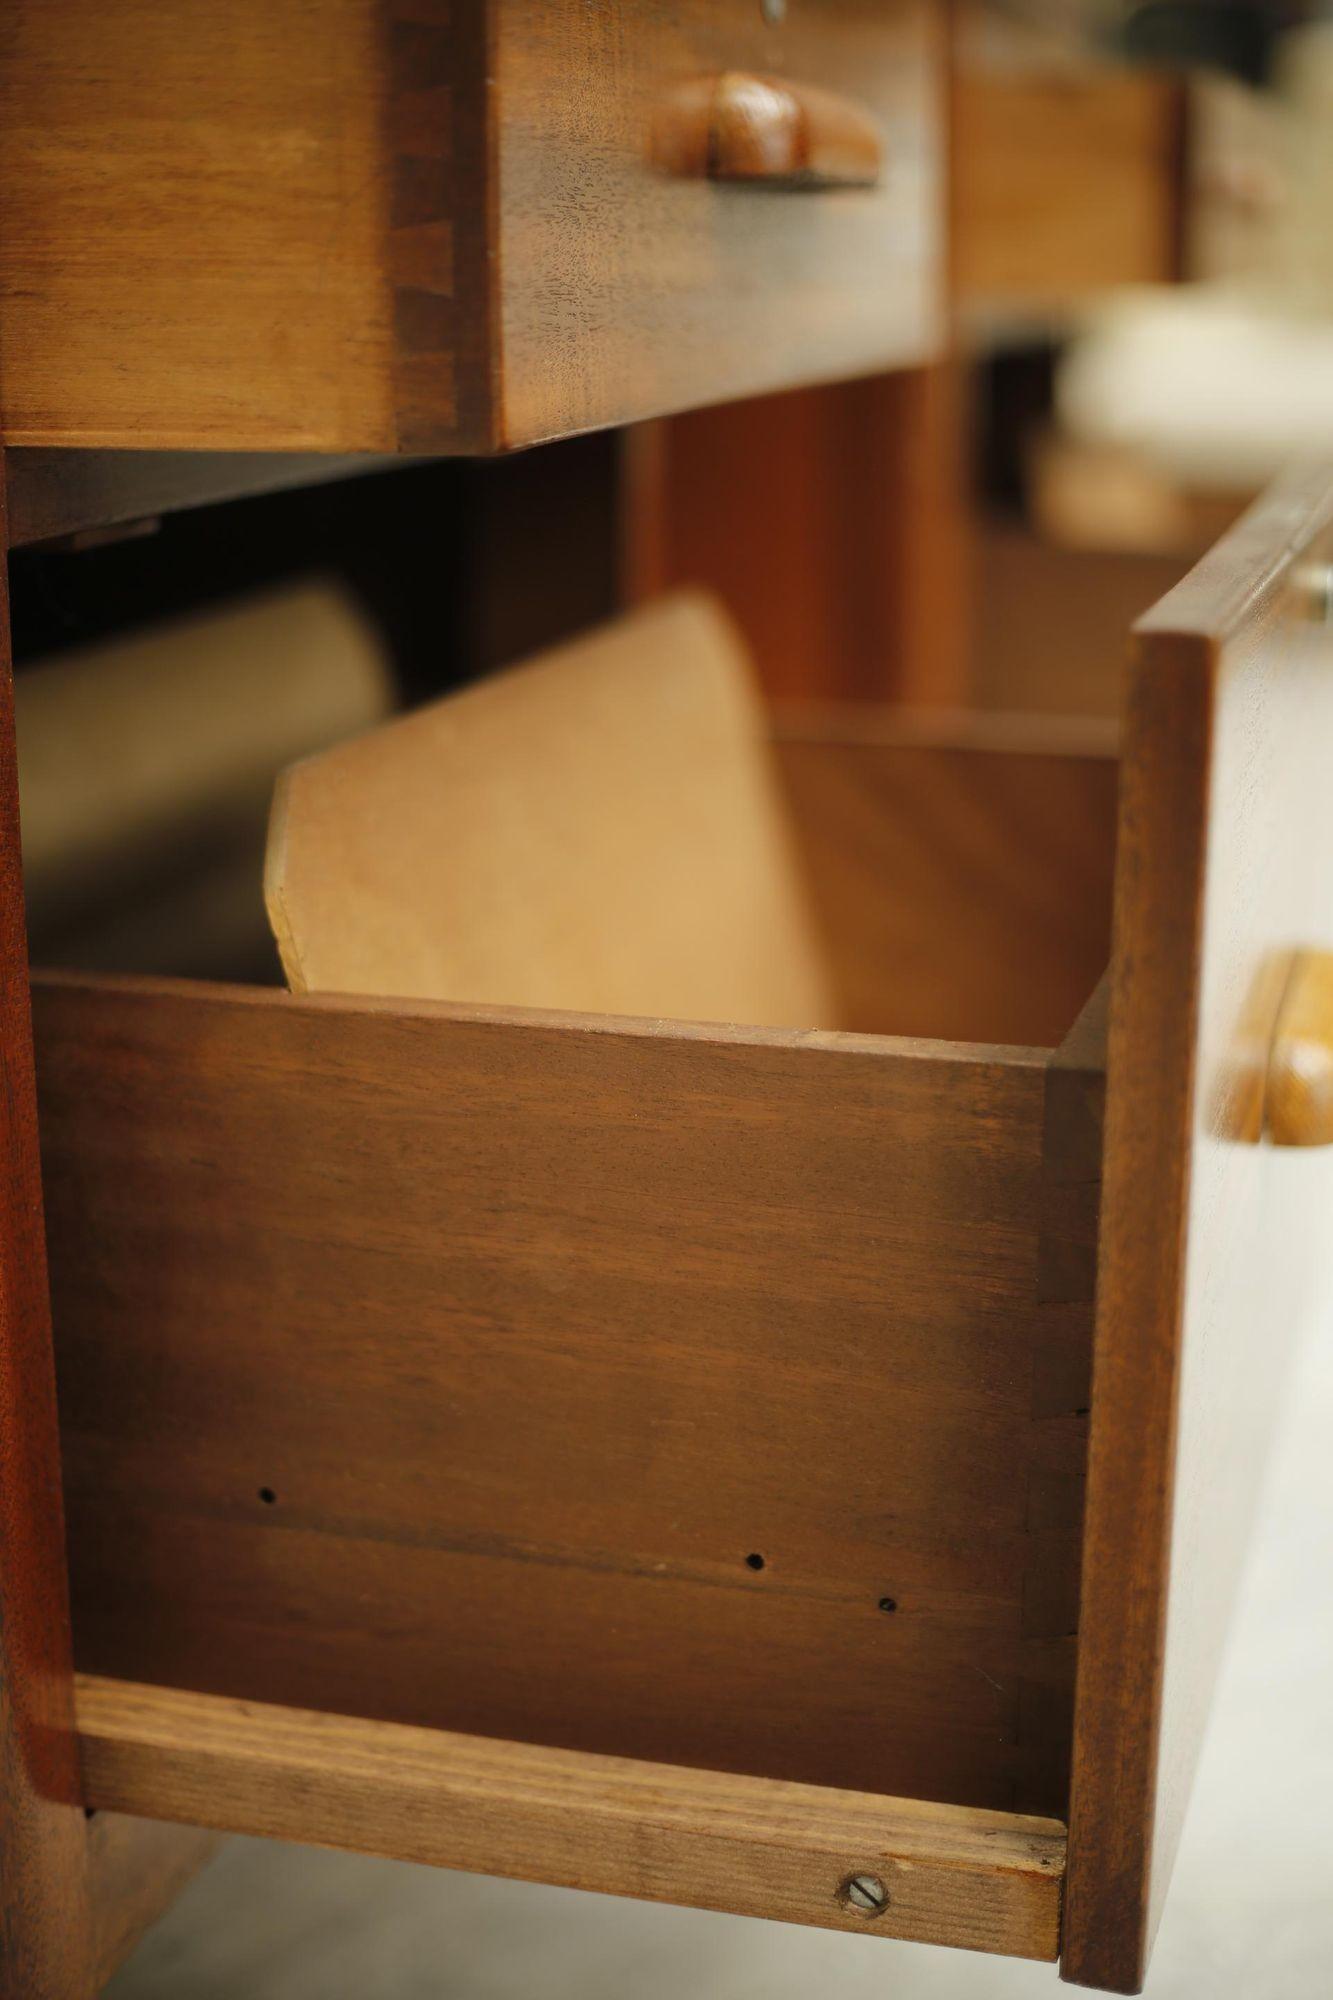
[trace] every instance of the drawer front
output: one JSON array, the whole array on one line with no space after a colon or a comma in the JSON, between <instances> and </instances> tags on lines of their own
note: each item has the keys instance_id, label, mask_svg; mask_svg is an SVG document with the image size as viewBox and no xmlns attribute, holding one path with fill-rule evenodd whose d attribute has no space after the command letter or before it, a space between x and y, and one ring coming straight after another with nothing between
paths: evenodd
<instances>
[{"instance_id":1,"label":"drawer front","mask_svg":"<svg viewBox=\"0 0 1333 2000\"><path fill-rule=\"evenodd\" d=\"M498 0L468 8L433 0L199 0L163 9L147 0L35 0L16 9L0 52L1 273L7 441L34 444L342 450L483 451L735 396L925 358L937 338L938 22L927 0L790 0L772 25L758 0L697 0L591 8L574 0ZM731 147L723 106L759 112Z\"/></svg>"},{"instance_id":2,"label":"drawer front","mask_svg":"<svg viewBox=\"0 0 1333 2000\"><path fill-rule=\"evenodd\" d=\"M1181 84L1169 75L1097 66L1084 71L1027 60L1006 47L1007 62L963 38L954 101L953 282L963 311L983 317L1061 312L1120 285L1170 283L1180 275L1184 163L1181 142Z\"/></svg>"},{"instance_id":3,"label":"drawer front","mask_svg":"<svg viewBox=\"0 0 1333 2000\"><path fill-rule=\"evenodd\" d=\"M1328 783L1328 746L1333 740L1333 655L1325 583L1333 547L1333 472L1294 478L1261 503L1139 627L1131 674L1122 783L1102 1216L1064 1966L1066 1977L1119 1991L1137 1991L1170 1873L1289 1350L1329 1291L1325 1248L1333 1205L1333 1150L1292 1150L1273 1117L1273 1052L1282 1046L1297 949L1333 943L1333 802Z\"/></svg>"},{"instance_id":4,"label":"drawer front","mask_svg":"<svg viewBox=\"0 0 1333 2000\"><path fill-rule=\"evenodd\" d=\"M926 358L937 343L938 191L936 68L939 11L911 0L788 0L782 26L766 29L759 0L692 0L608 9L511 1L498 7L499 179L504 441L510 443ZM822 90L870 115L883 136L881 185L873 189L725 185L653 169L651 140L684 80L738 71L758 72Z\"/></svg>"}]
</instances>

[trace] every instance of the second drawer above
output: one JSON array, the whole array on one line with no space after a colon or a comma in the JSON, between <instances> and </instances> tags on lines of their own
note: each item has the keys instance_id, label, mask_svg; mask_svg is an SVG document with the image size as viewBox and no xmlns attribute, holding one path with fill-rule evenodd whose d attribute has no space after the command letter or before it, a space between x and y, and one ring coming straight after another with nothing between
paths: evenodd
<instances>
[{"instance_id":1,"label":"second drawer above","mask_svg":"<svg viewBox=\"0 0 1333 2000\"><path fill-rule=\"evenodd\" d=\"M0 250L6 443L124 447L483 452L701 404L928 358L938 338L938 29L929 0L638 0L593 8L577 0L284 0L46 0L17 7L0 46Z\"/></svg>"}]
</instances>

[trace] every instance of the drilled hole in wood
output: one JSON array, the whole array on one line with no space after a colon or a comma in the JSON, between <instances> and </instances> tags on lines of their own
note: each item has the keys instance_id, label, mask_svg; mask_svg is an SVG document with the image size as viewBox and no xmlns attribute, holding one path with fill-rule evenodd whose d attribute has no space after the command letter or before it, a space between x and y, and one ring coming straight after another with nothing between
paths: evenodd
<instances>
[{"instance_id":1,"label":"drilled hole in wood","mask_svg":"<svg viewBox=\"0 0 1333 2000\"><path fill-rule=\"evenodd\" d=\"M897 1600L893 1596L885 1595L878 1600L878 1609L882 1612L888 1614L894 1613L898 1608Z\"/></svg>"},{"instance_id":2,"label":"drilled hole in wood","mask_svg":"<svg viewBox=\"0 0 1333 2000\"><path fill-rule=\"evenodd\" d=\"M276 1503L277 1497L276 1492L270 1487L264 1486L259 1489L258 1497L264 1505L272 1505Z\"/></svg>"},{"instance_id":3,"label":"drilled hole in wood","mask_svg":"<svg viewBox=\"0 0 1333 2000\"><path fill-rule=\"evenodd\" d=\"M746 1556L745 1561L747 1567L753 1571L762 1571L765 1567L765 1557L759 1553L751 1553Z\"/></svg>"}]
</instances>

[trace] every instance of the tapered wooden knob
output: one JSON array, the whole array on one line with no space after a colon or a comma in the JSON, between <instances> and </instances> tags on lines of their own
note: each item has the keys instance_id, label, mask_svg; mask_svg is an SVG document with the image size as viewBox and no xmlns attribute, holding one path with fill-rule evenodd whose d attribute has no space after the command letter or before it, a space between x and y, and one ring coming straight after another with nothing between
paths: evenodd
<instances>
[{"instance_id":1,"label":"tapered wooden knob","mask_svg":"<svg viewBox=\"0 0 1333 2000\"><path fill-rule=\"evenodd\" d=\"M749 73L727 72L680 85L663 104L654 122L651 151L655 166L675 176L791 188L871 187L879 182L883 160L882 135L871 113L854 101L817 87Z\"/></svg>"},{"instance_id":2,"label":"tapered wooden knob","mask_svg":"<svg viewBox=\"0 0 1333 2000\"><path fill-rule=\"evenodd\" d=\"M1276 1023L1268 1066L1265 1112L1266 1132L1273 1143L1282 1146L1324 1146L1333 1144L1333 952L1302 951L1295 955Z\"/></svg>"}]
</instances>

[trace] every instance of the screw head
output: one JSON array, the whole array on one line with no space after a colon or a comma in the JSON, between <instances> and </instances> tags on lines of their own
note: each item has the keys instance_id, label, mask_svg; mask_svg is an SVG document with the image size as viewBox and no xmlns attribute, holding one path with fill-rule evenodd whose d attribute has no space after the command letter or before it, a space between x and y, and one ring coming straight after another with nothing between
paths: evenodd
<instances>
[{"instance_id":1,"label":"screw head","mask_svg":"<svg viewBox=\"0 0 1333 2000\"><path fill-rule=\"evenodd\" d=\"M839 1899L846 1908L868 1918L875 1918L883 1914L889 1906L889 1894L880 1876L867 1872L859 1872L846 1878L839 1891Z\"/></svg>"},{"instance_id":2,"label":"screw head","mask_svg":"<svg viewBox=\"0 0 1333 2000\"><path fill-rule=\"evenodd\" d=\"M761 13L766 24L770 26L779 26L785 18L787 0L761 0Z\"/></svg>"}]
</instances>

